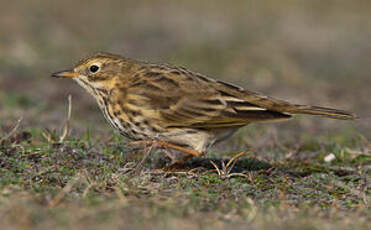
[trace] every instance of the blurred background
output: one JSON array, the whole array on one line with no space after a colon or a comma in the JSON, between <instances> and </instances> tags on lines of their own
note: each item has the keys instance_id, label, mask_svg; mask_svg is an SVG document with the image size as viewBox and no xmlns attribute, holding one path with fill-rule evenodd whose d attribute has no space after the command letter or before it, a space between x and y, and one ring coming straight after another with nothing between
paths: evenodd
<instances>
[{"instance_id":1,"label":"blurred background","mask_svg":"<svg viewBox=\"0 0 371 230\"><path fill-rule=\"evenodd\" d=\"M0 125L3 131L14 125L19 117L23 117L22 127L28 129L36 128L61 129L66 118L67 94L73 94L72 135L81 135L88 128L102 134L113 133L99 111L93 98L74 82L64 79L54 79L49 77L52 72L69 68L81 58L97 51L106 51L142 60L180 65L213 77L237 84L246 88L296 103L326 106L353 111L363 118L355 122L333 120L315 117L300 117L289 122L257 125L245 129L228 143L232 145L240 142L257 145L263 136L286 139L291 142L300 141L303 136L330 136L343 133L371 138L371 78L370 74L371 62L371 2L364 0L335 0L319 1L290 0L272 1L265 0L203 1L196 0L176 1L165 0L149 1L119 0L97 1L88 0L79 1L67 0L61 1L20 0L5 2L0 10Z\"/></svg>"}]
</instances>

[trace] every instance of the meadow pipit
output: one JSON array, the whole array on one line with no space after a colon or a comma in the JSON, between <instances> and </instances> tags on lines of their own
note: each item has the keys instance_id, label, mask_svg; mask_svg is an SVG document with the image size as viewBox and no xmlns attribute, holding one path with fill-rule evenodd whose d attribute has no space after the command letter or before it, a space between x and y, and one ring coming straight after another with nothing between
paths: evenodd
<instances>
[{"instance_id":1,"label":"meadow pipit","mask_svg":"<svg viewBox=\"0 0 371 230\"><path fill-rule=\"evenodd\" d=\"M113 127L123 135L142 144L151 144L176 150L195 156L201 156L212 145L229 137L240 128L253 122L289 119L292 114L300 114L321 115L337 119L354 119L355 115L342 110L306 105L298 105L250 91L234 85L210 78L182 67L165 64L155 64L134 60L120 56L107 53L98 53L80 61L73 69L57 72L51 75L55 77L72 78L90 93L96 100L105 117Z\"/></svg>"}]
</instances>

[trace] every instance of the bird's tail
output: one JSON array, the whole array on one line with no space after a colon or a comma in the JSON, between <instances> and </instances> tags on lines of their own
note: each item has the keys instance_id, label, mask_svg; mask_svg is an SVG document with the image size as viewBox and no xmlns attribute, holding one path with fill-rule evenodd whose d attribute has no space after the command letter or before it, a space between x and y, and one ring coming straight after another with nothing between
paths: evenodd
<instances>
[{"instance_id":1,"label":"bird's tail","mask_svg":"<svg viewBox=\"0 0 371 230\"><path fill-rule=\"evenodd\" d=\"M292 105L284 112L287 112L293 114L301 114L320 115L325 116L330 118L348 120L353 120L359 118L353 113L352 113L345 111L336 109L321 107L317 106L297 105Z\"/></svg>"}]
</instances>

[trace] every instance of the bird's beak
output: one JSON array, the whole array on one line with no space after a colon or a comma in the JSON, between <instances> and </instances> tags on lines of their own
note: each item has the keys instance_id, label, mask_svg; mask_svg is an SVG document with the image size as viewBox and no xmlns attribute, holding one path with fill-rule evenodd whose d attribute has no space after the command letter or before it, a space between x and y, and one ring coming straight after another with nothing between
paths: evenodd
<instances>
[{"instance_id":1,"label":"bird's beak","mask_svg":"<svg viewBox=\"0 0 371 230\"><path fill-rule=\"evenodd\" d=\"M51 75L52 77L61 78L74 78L79 76L77 72L76 74L73 70L64 70L66 71L61 71L54 73Z\"/></svg>"}]
</instances>

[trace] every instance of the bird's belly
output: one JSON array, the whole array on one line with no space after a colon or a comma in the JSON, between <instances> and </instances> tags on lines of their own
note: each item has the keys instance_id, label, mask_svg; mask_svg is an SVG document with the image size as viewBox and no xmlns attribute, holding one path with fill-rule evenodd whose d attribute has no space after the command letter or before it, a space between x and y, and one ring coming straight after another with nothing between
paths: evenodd
<instances>
[{"instance_id":1,"label":"bird's belly","mask_svg":"<svg viewBox=\"0 0 371 230\"><path fill-rule=\"evenodd\" d=\"M155 131L150 127L142 122L128 119L123 119L123 117L117 116L114 113L111 106L104 105L99 103L99 106L103 113L105 118L110 124L113 128L117 130L124 136L130 139L135 140L160 140L180 145L187 146L195 150L200 152L204 152L212 145L216 142L226 139L232 135L239 127L228 128L213 130L202 130L186 128L182 128L164 129L159 131Z\"/></svg>"},{"instance_id":2,"label":"bird's belly","mask_svg":"<svg viewBox=\"0 0 371 230\"><path fill-rule=\"evenodd\" d=\"M123 119L118 116L115 116L113 112L111 111L111 107L109 106L100 106L100 108L105 118L111 126L113 128L120 132L120 134L126 137L127 138L134 140L144 140L153 139L153 138L156 134L148 128L145 127L136 123L136 124L133 123L129 121L125 121L128 119Z\"/></svg>"},{"instance_id":3,"label":"bird's belly","mask_svg":"<svg viewBox=\"0 0 371 230\"><path fill-rule=\"evenodd\" d=\"M213 143L215 141L213 135L206 131L202 130L193 129L185 128L173 128L175 129L170 129L165 132L161 133L158 138L164 141L191 148L199 152L205 152Z\"/></svg>"},{"instance_id":4,"label":"bird's belly","mask_svg":"<svg viewBox=\"0 0 371 230\"><path fill-rule=\"evenodd\" d=\"M102 106L101 109L106 119L114 129L118 130L123 136L132 140L160 140L188 147L200 152L204 152L216 142L222 141L230 137L238 128L234 128L218 130L209 131L193 129L181 128L172 129L168 130L163 130L159 132L155 132L149 127L143 126L143 124L133 123L125 120L113 115L109 110L109 106Z\"/></svg>"}]
</instances>

